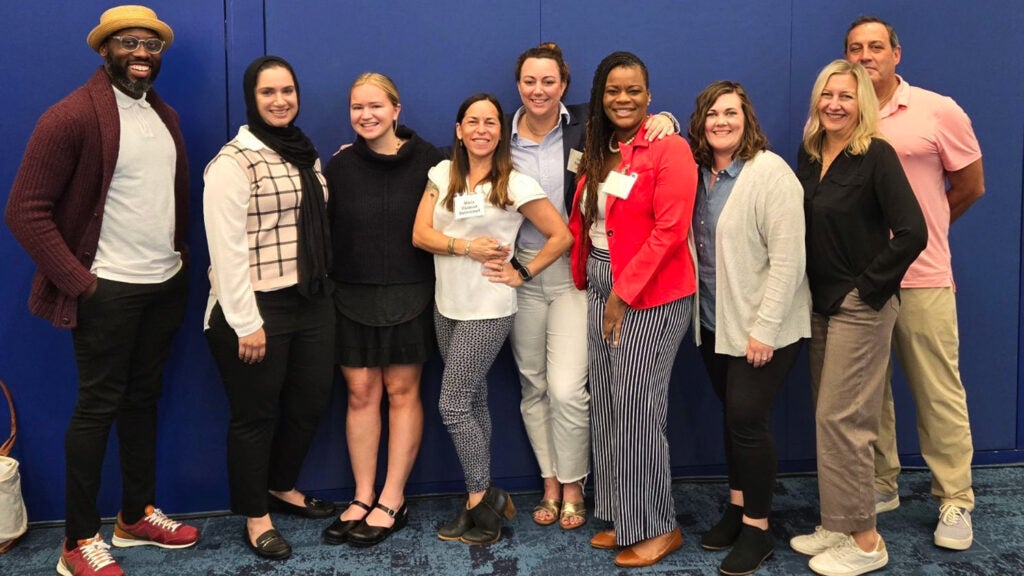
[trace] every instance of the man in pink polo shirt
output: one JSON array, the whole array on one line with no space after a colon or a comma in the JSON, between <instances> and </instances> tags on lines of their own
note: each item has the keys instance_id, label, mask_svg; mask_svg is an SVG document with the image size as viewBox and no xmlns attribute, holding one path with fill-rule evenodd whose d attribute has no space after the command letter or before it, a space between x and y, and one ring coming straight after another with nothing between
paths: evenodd
<instances>
[{"instance_id":1,"label":"man in pink polo shirt","mask_svg":"<svg viewBox=\"0 0 1024 576\"><path fill-rule=\"evenodd\" d=\"M894 71L901 58L901 47L893 27L874 16L861 16L849 26L845 42L845 59L865 65L879 100L879 129L896 150L927 221L928 245L907 272L901 284L901 305L893 335L893 345L916 402L921 451L933 475L932 493L940 503L939 521L933 537L936 545L957 550L969 549L974 539L970 514L974 506L971 472L973 449L965 392L958 369L959 341L948 227L985 193L981 150L967 114L950 98L910 85ZM897 480L900 469L895 436L895 423L891 390L888 385L876 448L876 513L899 507Z\"/></svg>"}]
</instances>

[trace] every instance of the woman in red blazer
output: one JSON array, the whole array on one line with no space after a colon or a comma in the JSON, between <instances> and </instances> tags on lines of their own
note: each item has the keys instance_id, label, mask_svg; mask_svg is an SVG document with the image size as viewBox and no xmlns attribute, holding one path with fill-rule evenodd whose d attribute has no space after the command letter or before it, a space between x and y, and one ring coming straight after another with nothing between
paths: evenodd
<instances>
[{"instance_id":1,"label":"woman in red blazer","mask_svg":"<svg viewBox=\"0 0 1024 576\"><path fill-rule=\"evenodd\" d=\"M682 538L674 516L666 425L668 386L675 355L691 319L691 298L696 288L694 265L686 244L695 197L697 168L688 145L678 134L648 143L643 127L650 101L647 69L641 60L629 52L615 52L604 59L596 70L592 85L585 151L578 170L581 175L569 223L575 239L571 262L576 286L588 290L588 336L595 481L595 516L612 522L614 528L597 533L590 542L596 548L626 547L614 558L618 566L650 566L681 546Z\"/></svg>"}]
</instances>

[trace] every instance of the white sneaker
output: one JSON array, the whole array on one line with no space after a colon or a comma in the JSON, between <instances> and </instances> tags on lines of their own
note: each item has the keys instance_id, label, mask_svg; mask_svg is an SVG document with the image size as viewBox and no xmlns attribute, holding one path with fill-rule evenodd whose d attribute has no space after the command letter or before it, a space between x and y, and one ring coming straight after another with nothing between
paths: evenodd
<instances>
[{"instance_id":1,"label":"white sneaker","mask_svg":"<svg viewBox=\"0 0 1024 576\"><path fill-rule=\"evenodd\" d=\"M900 505L899 493L887 494L876 490L874 492L875 510L876 515L879 514L897 509Z\"/></svg>"},{"instance_id":2,"label":"white sneaker","mask_svg":"<svg viewBox=\"0 0 1024 576\"><path fill-rule=\"evenodd\" d=\"M938 546L955 550L966 550L973 544L973 530L970 512L951 503L940 506L940 517L934 535L934 543Z\"/></svg>"},{"instance_id":3,"label":"white sneaker","mask_svg":"<svg viewBox=\"0 0 1024 576\"><path fill-rule=\"evenodd\" d=\"M825 529L821 526L817 526L813 534L802 535L793 537L790 541L791 548L798 553L810 556L816 556L839 544L845 539L847 535L839 532L833 532Z\"/></svg>"},{"instance_id":4,"label":"white sneaker","mask_svg":"<svg viewBox=\"0 0 1024 576\"><path fill-rule=\"evenodd\" d=\"M809 568L816 573L825 576L856 576L880 569L888 564L888 555L883 539L879 536L875 549L870 552L864 552L856 543L852 536L844 535L844 539L841 543L810 559Z\"/></svg>"}]
</instances>

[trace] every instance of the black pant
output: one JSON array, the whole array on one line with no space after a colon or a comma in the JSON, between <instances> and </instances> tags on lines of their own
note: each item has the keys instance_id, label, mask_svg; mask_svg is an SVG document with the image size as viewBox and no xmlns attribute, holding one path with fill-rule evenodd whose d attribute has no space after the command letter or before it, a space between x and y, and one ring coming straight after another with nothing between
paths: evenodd
<instances>
[{"instance_id":1,"label":"black pant","mask_svg":"<svg viewBox=\"0 0 1024 576\"><path fill-rule=\"evenodd\" d=\"M801 343L799 341L774 351L772 361L759 368L754 367L744 358L715 353L715 333L702 327L700 353L715 392L724 405L724 441L730 488L743 493L745 515L754 519L767 518L771 508L771 502L777 468L777 459L771 425L773 403L783 381L798 357Z\"/></svg>"},{"instance_id":2,"label":"black pant","mask_svg":"<svg viewBox=\"0 0 1024 576\"><path fill-rule=\"evenodd\" d=\"M303 298L294 287L271 292L257 292L256 297L267 339L266 355L261 362L249 365L238 359L238 337L227 323L219 304L212 311L206 336L223 380L231 409L231 416L227 439L227 457L232 511L247 517L260 517L268 513L267 490L286 491L294 488L303 462L314 437L320 418L329 401L334 374L334 304L330 297Z\"/></svg>"},{"instance_id":3,"label":"black pant","mask_svg":"<svg viewBox=\"0 0 1024 576\"><path fill-rule=\"evenodd\" d=\"M79 306L78 325L72 332L79 377L77 401L65 438L66 482L66 535L69 540L92 538L101 526L96 503L111 423L117 422L122 480L122 513L129 522L141 518L147 505L155 503L157 406L162 390L162 375L174 335L182 323L187 301L187 273L184 268L170 279L160 284L136 284L100 279L95 294Z\"/></svg>"}]
</instances>

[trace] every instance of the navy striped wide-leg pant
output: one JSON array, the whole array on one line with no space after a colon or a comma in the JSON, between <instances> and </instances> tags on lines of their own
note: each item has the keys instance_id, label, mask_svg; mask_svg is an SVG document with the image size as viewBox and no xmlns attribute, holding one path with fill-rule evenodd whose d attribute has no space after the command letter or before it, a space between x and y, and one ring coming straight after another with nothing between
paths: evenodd
<instances>
[{"instance_id":1,"label":"navy striped wide-leg pant","mask_svg":"<svg viewBox=\"0 0 1024 576\"><path fill-rule=\"evenodd\" d=\"M626 546L672 531L676 526L666 426L669 381L677 351L690 323L693 297L687 297L653 308L640 310L627 308L623 322L619 347L613 347L603 341L601 331L606 299L613 287L607 251L593 250L588 259L588 324L589 368L595 487L595 516L613 522L618 546Z\"/></svg>"}]
</instances>

